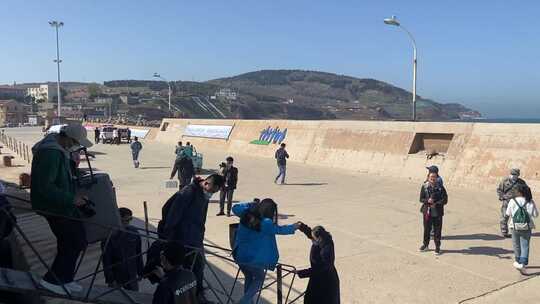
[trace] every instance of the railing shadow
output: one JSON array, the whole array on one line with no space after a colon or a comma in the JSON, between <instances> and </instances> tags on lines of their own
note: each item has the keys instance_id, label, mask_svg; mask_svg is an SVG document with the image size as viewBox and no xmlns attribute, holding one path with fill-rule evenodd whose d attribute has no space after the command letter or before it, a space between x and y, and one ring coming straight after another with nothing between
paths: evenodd
<instances>
[{"instance_id":1,"label":"railing shadow","mask_svg":"<svg viewBox=\"0 0 540 304\"><path fill-rule=\"evenodd\" d=\"M243 293L243 286L238 278L241 277L238 266L230 256L231 250L206 243L204 250L187 246L186 247L193 250L198 254L205 257L205 283L210 295L220 303L236 303ZM95 300L114 292L118 292L132 302L131 296L119 287L109 289L98 294L94 292L90 295L97 282L104 282L102 262L103 255L99 242L89 245L80 259L77 266L78 271L89 268L92 270L75 278L77 282L90 283L85 296L82 300L86 302ZM265 298L260 298L257 303L274 303L267 300L267 290L275 291L277 298L277 303L291 303L291 293L296 275L294 266L278 264L275 277L268 275L261 295ZM137 219L131 224L139 229L139 234L143 240L143 249L141 255L145 256L151 243L155 241L167 242L158 238L156 234L156 227L150 224L148 218L144 220ZM54 257L52 251L48 250L45 257L37 249L30 239L17 222L13 222L15 228L26 244L31 250L43 270L50 271L49 265ZM92 224L108 230L108 235L105 241L105 248L113 233L119 231L130 234L135 233L119 227L108 226L93 222L89 222L83 219L69 218L71 220ZM153 288L143 282L141 291L152 291ZM13 207L33 213L31 207L15 206ZM11 200L25 200L18 197L6 195ZM73 299L72 294L64 288L69 298ZM295 290L293 296L302 295L299 291ZM0 212L5 212L9 215L9 210L2 208ZM41 215L53 215L46 212L40 211ZM87 260L98 260L95 265ZM132 256L127 259L137 258L139 256ZM284 282L284 279L289 280L290 283ZM235 273L234 279L230 273ZM144 278L137 278L138 282ZM45 223L44 218L40 219Z\"/></svg>"}]
</instances>

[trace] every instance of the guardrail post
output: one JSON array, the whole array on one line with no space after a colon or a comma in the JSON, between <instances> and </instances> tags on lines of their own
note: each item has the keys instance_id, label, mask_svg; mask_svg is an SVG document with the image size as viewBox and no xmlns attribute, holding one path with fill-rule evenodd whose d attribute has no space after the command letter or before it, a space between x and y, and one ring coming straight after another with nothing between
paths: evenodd
<instances>
[{"instance_id":1,"label":"guardrail post","mask_svg":"<svg viewBox=\"0 0 540 304\"><path fill-rule=\"evenodd\" d=\"M150 249L150 239L148 238L149 236L149 222L148 213L147 202L145 201L143 201L144 212L145 220L145 231L147 236L146 241L147 239L147 251L149 247Z\"/></svg>"},{"instance_id":2,"label":"guardrail post","mask_svg":"<svg viewBox=\"0 0 540 304\"><path fill-rule=\"evenodd\" d=\"M283 300L282 287L283 283L282 276L282 265L278 264L277 267L277 277L276 281L277 287L277 304L282 304Z\"/></svg>"}]
</instances>

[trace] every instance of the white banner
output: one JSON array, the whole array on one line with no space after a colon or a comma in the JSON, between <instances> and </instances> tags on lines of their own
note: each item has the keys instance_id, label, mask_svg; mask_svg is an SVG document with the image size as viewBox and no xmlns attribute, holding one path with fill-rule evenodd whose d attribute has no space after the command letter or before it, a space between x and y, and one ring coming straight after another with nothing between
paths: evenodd
<instances>
[{"instance_id":1,"label":"white banner","mask_svg":"<svg viewBox=\"0 0 540 304\"><path fill-rule=\"evenodd\" d=\"M206 125L188 125L184 130L183 136L198 137L210 138L223 139L227 140L229 137L232 130L233 126L228 126Z\"/></svg>"},{"instance_id":2,"label":"white banner","mask_svg":"<svg viewBox=\"0 0 540 304\"><path fill-rule=\"evenodd\" d=\"M131 132L131 136L133 137L137 136L136 137L143 139L145 138L150 130L144 129L138 129L130 128Z\"/></svg>"}]
</instances>

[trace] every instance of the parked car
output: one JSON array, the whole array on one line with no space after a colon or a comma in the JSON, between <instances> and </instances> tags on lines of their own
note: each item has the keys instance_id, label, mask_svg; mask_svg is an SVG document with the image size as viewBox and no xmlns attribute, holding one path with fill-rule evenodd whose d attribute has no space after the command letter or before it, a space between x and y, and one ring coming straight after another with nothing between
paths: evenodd
<instances>
[{"instance_id":1,"label":"parked car","mask_svg":"<svg viewBox=\"0 0 540 304\"><path fill-rule=\"evenodd\" d=\"M104 125L102 128L100 136L100 140L101 139L103 143L109 143L113 142L114 138L113 137L113 131L117 129L116 127L108 125Z\"/></svg>"}]
</instances>

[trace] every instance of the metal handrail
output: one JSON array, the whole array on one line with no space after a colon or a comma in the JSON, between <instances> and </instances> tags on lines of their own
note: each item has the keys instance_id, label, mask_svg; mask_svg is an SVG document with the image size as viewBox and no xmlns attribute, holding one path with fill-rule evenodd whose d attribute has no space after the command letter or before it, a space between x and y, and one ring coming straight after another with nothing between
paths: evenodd
<instances>
[{"instance_id":1,"label":"metal handrail","mask_svg":"<svg viewBox=\"0 0 540 304\"><path fill-rule=\"evenodd\" d=\"M280 304L284 303L287 304L293 303L304 295L305 292L290 302L288 301L296 276L296 267L287 264L277 263L277 278L265 286L260 287L256 303L258 303L263 289L267 289L276 283L278 296L277 303ZM197 256L194 258L203 258L203 261L210 271L222 290L222 294L226 296L227 303L234 302L231 296L238 280L240 269L237 272L230 291L227 291L225 287L211 266L204 258L204 254L210 255L229 262L239 265L234 259L205 249L206 247L223 251L230 254L233 250L212 244L204 243L203 248L201 248L185 245L184 247L191 250ZM22 206L12 206L12 208L36 213L43 216L53 216L89 224L109 230L106 244L109 242L113 232L121 232L139 236L148 240L166 242L170 241L156 237L149 235L158 233L147 229L136 228L136 230L142 231L146 231L146 235L140 233L127 230L120 227L106 225L99 223L91 222L85 219L66 216ZM116 290L120 290L132 303L133 301L125 291L121 290L122 286L115 287L98 295L91 299L89 297L90 293L95 281L97 274L114 267L121 263L116 263L100 270L104 252L102 251L95 269L92 273L80 277L75 281L80 281L92 277L91 283L84 300L88 302L99 298ZM48 271L50 272L50 268L16 222L10 217L9 217L21 236ZM281 291L282 290L283 279L291 274L293 275L288 290L285 302L283 302ZM223 304L221 299L208 280L205 277L204 280L218 301ZM7 194L3 194L6 198L14 199L28 203L31 203L27 199ZM140 255L147 254L148 250L137 255L128 257L128 260L136 258ZM143 274L143 277L136 278L133 282L141 280L150 274ZM9 215L11 213L5 207L1 209ZM72 298L71 294L63 286L69 298ZM84 257L84 254L79 262L79 265ZM189 270L193 270L193 266ZM146 216L145 221L148 221ZM286 272L283 276L283 271Z\"/></svg>"}]
</instances>

